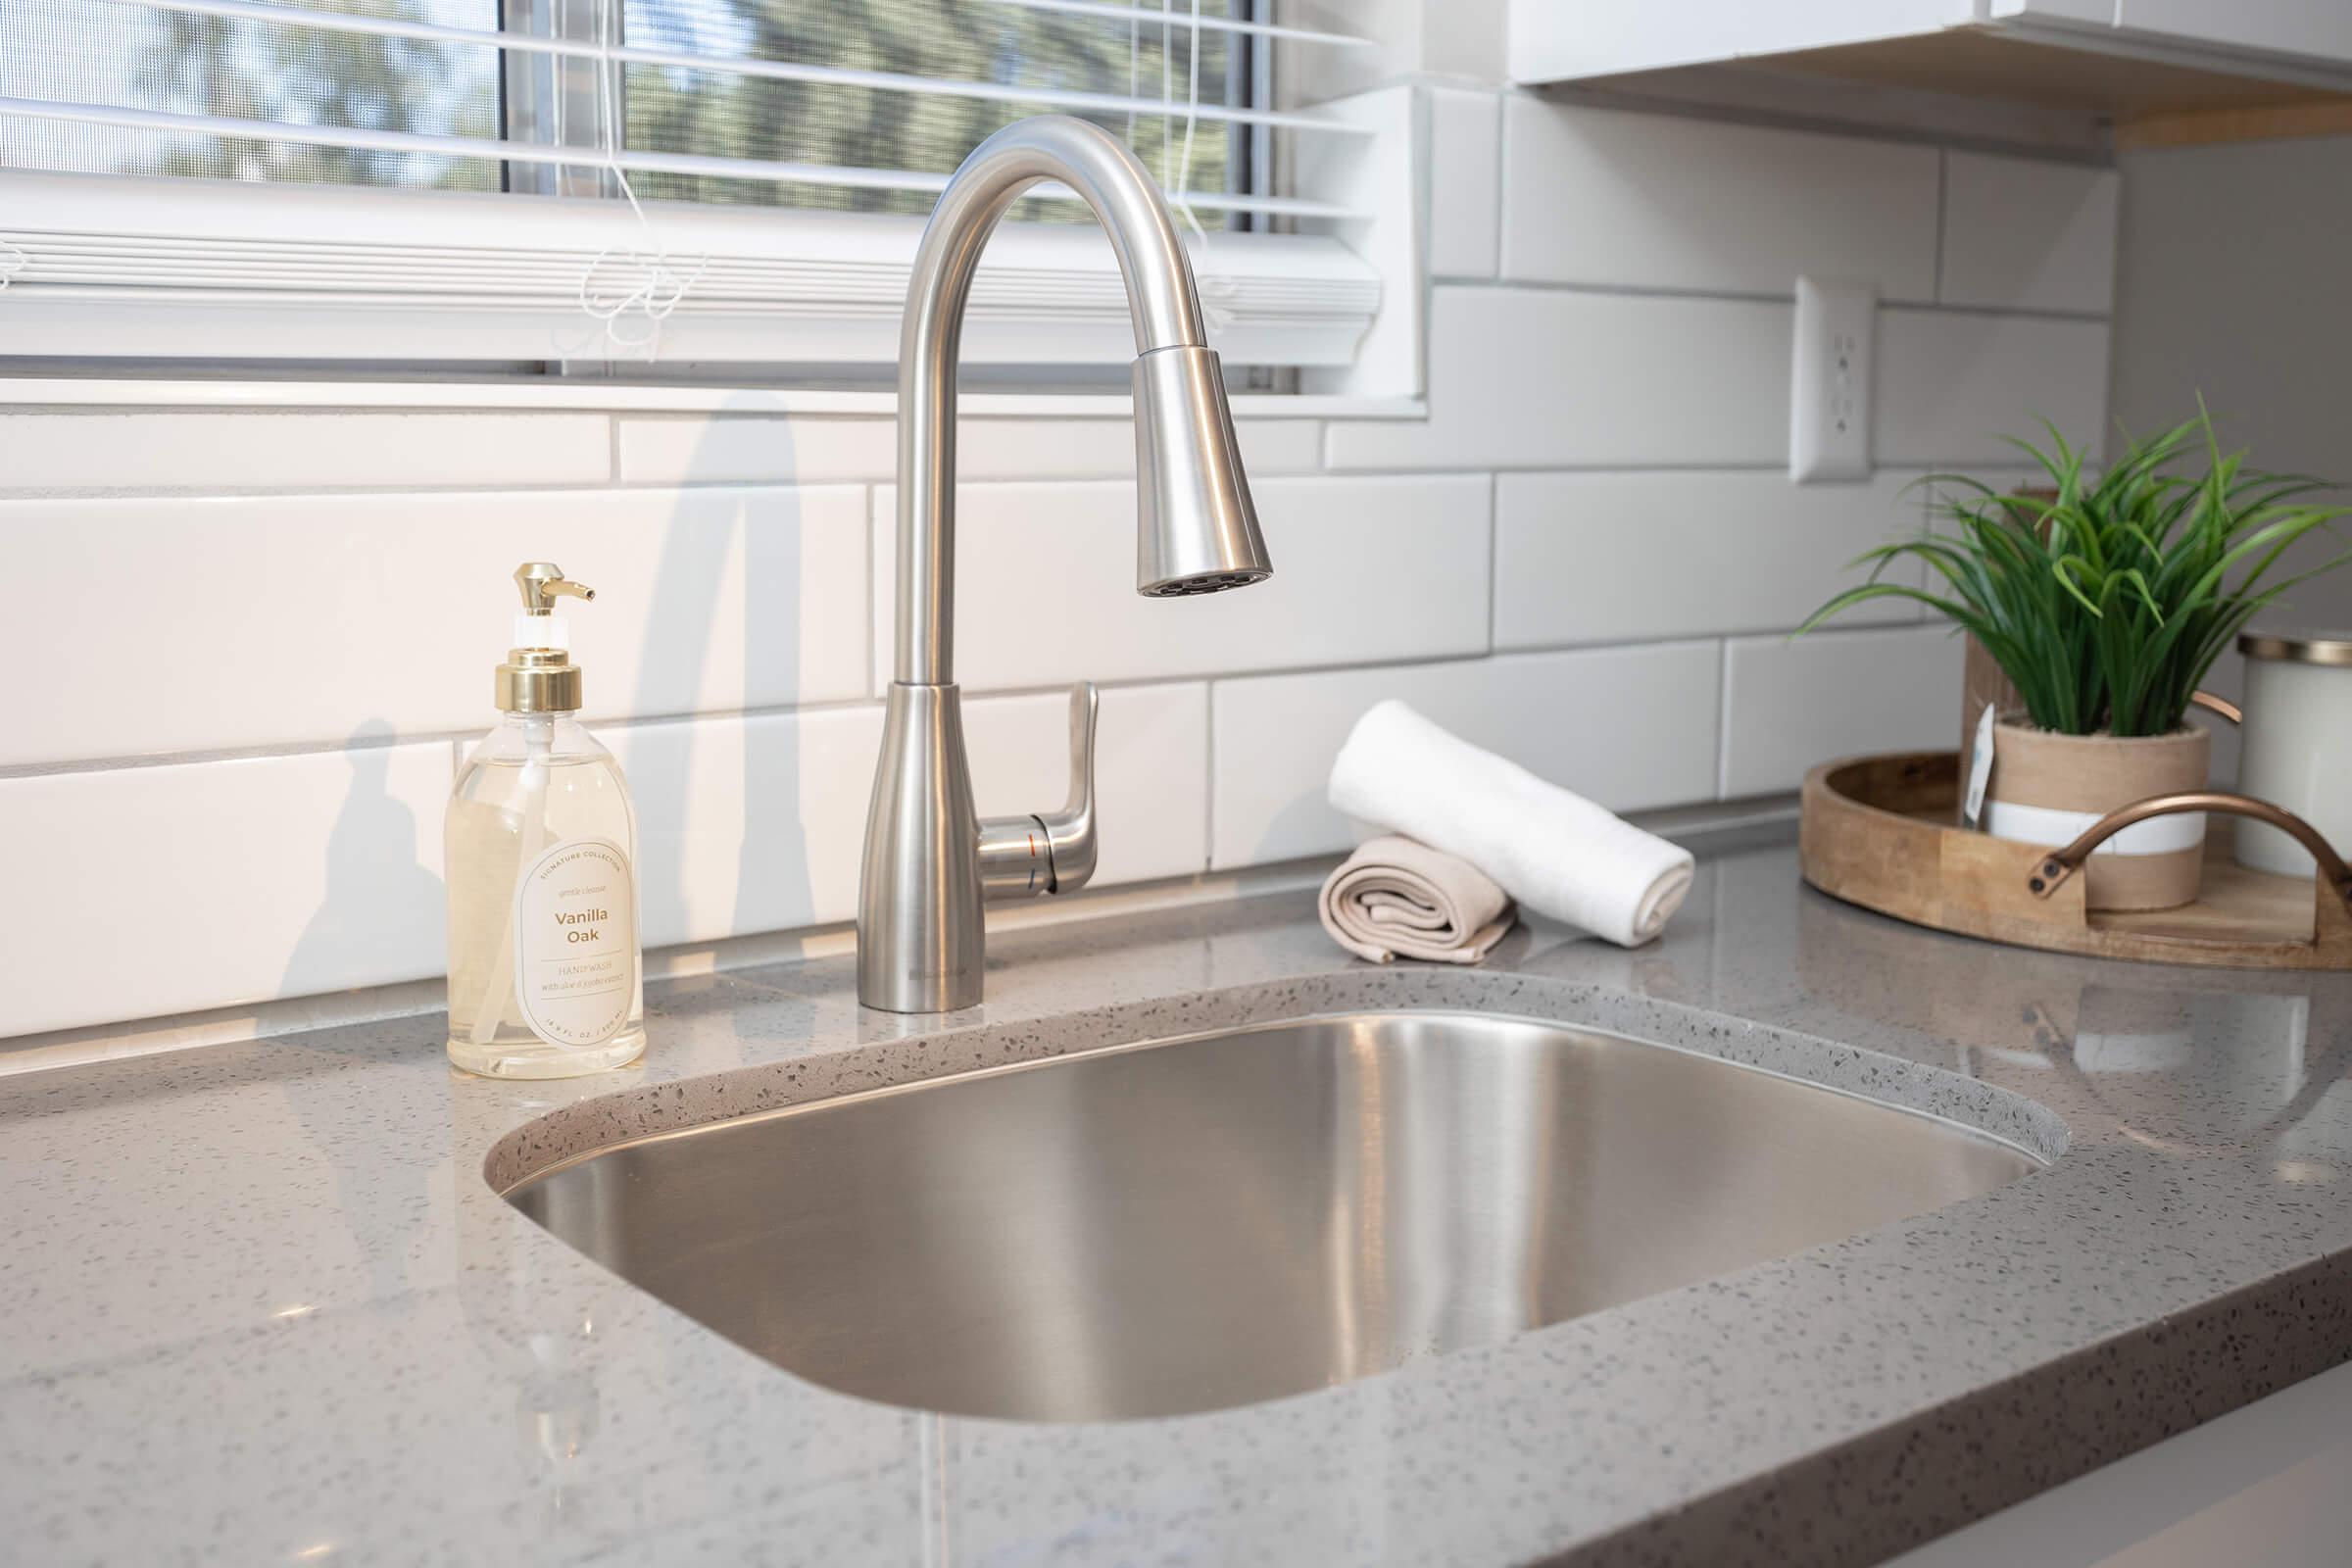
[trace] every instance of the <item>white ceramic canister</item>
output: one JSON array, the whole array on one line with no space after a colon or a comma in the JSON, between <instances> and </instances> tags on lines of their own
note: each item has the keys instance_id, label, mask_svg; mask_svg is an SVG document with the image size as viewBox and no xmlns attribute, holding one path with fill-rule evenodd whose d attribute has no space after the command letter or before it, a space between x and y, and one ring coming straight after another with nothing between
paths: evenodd
<instances>
[{"instance_id":1,"label":"white ceramic canister","mask_svg":"<svg viewBox=\"0 0 2352 1568\"><path fill-rule=\"evenodd\" d=\"M2352 851L2352 635L2248 632L2237 644L2246 659L2239 791L2302 816L2340 852ZM2288 834L2258 822L2242 821L2236 825L2236 858L2241 864L2264 871L2308 877L2316 870L2311 857Z\"/></svg>"}]
</instances>

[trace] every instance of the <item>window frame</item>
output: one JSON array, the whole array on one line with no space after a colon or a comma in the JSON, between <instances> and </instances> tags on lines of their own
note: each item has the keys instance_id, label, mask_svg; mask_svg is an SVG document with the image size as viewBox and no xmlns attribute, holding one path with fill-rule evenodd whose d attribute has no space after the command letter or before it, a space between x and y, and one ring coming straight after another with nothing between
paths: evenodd
<instances>
[{"instance_id":1,"label":"window frame","mask_svg":"<svg viewBox=\"0 0 2352 1568\"><path fill-rule=\"evenodd\" d=\"M809 209L646 203L642 220L623 202L562 196L0 170L0 372L10 361L232 361L531 364L642 375L668 364L879 368L895 364L900 311L923 219ZM1366 218L1290 220L1291 232L1212 231L1194 251L1212 341L1231 365L1299 369L1313 391L1389 396L1418 392L1418 353L1394 353L1400 318L1420 316L1412 171L1423 132L1415 90L1397 86L1321 107L1317 117L1371 124L1376 135L1323 138L1342 144L1291 162L1316 186L1305 205L1350 203ZM1124 365L1135 349L1111 248L1094 225L1006 221L992 241L975 284L963 357L972 365L1080 368ZM641 309L602 323L584 307L692 273L694 283L661 320ZM1256 125L1250 163L1268 168L1269 137ZM1270 83L1269 49L1254 58L1257 80ZM561 10L568 0L508 0Z\"/></svg>"}]
</instances>

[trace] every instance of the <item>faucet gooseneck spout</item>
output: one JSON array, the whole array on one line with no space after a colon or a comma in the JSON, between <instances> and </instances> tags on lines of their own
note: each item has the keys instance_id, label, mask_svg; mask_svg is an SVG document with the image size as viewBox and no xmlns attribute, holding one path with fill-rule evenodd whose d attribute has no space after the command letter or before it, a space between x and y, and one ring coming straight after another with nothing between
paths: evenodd
<instances>
[{"instance_id":1,"label":"faucet gooseneck spout","mask_svg":"<svg viewBox=\"0 0 2352 1568\"><path fill-rule=\"evenodd\" d=\"M956 363L965 309L979 257L1000 217L1029 185L1058 179L1086 202L1108 233L1127 293L1138 354L1132 372L1138 457L1138 592L1156 598L1211 592L1260 581L1272 573L1240 460L1218 360L1207 344L1191 266L1157 186L1130 151L1104 131L1070 117L1043 117L1010 124L976 147L942 193L918 248L901 330L894 670L864 846L858 918L858 990L864 1005L906 1013L950 1010L977 1004L982 992L983 900L1074 890L1092 874L1097 854L1092 781L1096 693L1083 684L1072 695L1070 800L1061 811L982 821L975 815L953 664Z\"/></svg>"}]
</instances>

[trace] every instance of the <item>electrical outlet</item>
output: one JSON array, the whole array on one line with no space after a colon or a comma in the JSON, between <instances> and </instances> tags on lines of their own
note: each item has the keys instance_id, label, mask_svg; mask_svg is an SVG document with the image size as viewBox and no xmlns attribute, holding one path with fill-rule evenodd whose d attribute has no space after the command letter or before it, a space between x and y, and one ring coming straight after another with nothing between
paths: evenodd
<instances>
[{"instance_id":1,"label":"electrical outlet","mask_svg":"<svg viewBox=\"0 0 2352 1568\"><path fill-rule=\"evenodd\" d=\"M1867 478L1871 471L1872 368L1876 295L1873 284L1801 278L1797 279L1791 402L1790 477L1795 481Z\"/></svg>"}]
</instances>

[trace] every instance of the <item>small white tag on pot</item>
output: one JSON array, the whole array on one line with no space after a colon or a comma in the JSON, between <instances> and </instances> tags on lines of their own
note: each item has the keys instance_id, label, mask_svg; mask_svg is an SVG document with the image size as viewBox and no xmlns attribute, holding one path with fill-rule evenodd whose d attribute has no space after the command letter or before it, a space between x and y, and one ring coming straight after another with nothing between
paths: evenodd
<instances>
[{"instance_id":1,"label":"small white tag on pot","mask_svg":"<svg viewBox=\"0 0 2352 1568\"><path fill-rule=\"evenodd\" d=\"M1984 708L1976 732L1971 752L1970 771L1964 801L1964 815L1968 825L1975 826L1980 822L1993 759L1996 716L1995 706L1989 703Z\"/></svg>"}]
</instances>

